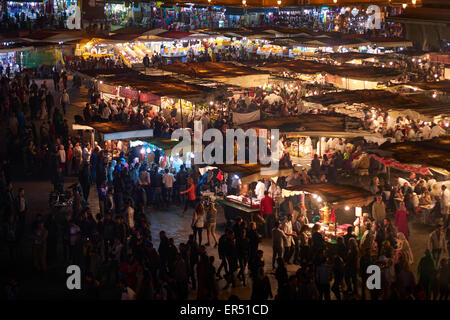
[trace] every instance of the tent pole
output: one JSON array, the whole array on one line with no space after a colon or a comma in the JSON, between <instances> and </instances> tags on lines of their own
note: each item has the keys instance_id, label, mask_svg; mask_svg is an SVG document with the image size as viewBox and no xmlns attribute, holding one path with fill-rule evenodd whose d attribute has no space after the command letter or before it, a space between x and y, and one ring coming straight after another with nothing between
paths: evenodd
<instances>
[{"instance_id":1,"label":"tent pole","mask_svg":"<svg viewBox=\"0 0 450 320\"><path fill-rule=\"evenodd\" d=\"M179 99L180 109L181 122L181 126L184 127L183 124L183 114L182 103L181 99Z\"/></svg>"}]
</instances>

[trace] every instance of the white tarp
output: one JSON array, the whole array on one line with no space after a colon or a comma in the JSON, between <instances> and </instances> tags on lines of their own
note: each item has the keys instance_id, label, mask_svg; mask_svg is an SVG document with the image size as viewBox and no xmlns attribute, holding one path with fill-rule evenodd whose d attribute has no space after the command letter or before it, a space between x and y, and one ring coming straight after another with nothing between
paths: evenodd
<instances>
[{"instance_id":1,"label":"white tarp","mask_svg":"<svg viewBox=\"0 0 450 320\"><path fill-rule=\"evenodd\" d=\"M89 126L77 124L73 124L72 126L72 130L93 130L95 129Z\"/></svg>"},{"instance_id":2,"label":"white tarp","mask_svg":"<svg viewBox=\"0 0 450 320\"><path fill-rule=\"evenodd\" d=\"M276 102L281 102L283 101L281 97L273 93L269 95L264 98L264 100L270 102L268 103L272 104Z\"/></svg>"},{"instance_id":3,"label":"white tarp","mask_svg":"<svg viewBox=\"0 0 450 320\"><path fill-rule=\"evenodd\" d=\"M104 134L104 140L118 140L130 138L151 137L153 137L153 129L147 129L145 130L127 131L112 133Z\"/></svg>"},{"instance_id":4,"label":"white tarp","mask_svg":"<svg viewBox=\"0 0 450 320\"><path fill-rule=\"evenodd\" d=\"M260 120L261 115L260 110L255 110L257 111L246 113L241 113L233 112L233 124L237 125L251 122Z\"/></svg>"},{"instance_id":5,"label":"white tarp","mask_svg":"<svg viewBox=\"0 0 450 320\"><path fill-rule=\"evenodd\" d=\"M268 83L270 75L268 74L259 74L255 75L250 75L234 77L226 78L215 78L209 79L213 81L218 81L227 84L241 87L246 88L252 88L256 87L261 86Z\"/></svg>"}]
</instances>

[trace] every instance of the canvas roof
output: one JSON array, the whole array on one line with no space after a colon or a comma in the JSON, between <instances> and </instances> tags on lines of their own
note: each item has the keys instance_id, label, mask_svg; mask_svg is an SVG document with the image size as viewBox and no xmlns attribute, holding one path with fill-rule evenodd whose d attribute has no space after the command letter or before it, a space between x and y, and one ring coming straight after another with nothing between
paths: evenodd
<instances>
[{"instance_id":1,"label":"canvas roof","mask_svg":"<svg viewBox=\"0 0 450 320\"><path fill-rule=\"evenodd\" d=\"M284 189L291 191L304 191L310 193L319 195L323 200L323 201L327 201L332 208L341 208L348 205L354 207L358 206L360 207L368 205L369 203L373 201L374 197L372 193L364 189L357 187L348 185L330 184L309 184Z\"/></svg>"},{"instance_id":2,"label":"canvas roof","mask_svg":"<svg viewBox=\"0 0 450 320\"><path fill-rule=\"evenodd\" d=\"M431 140L399 143L394 144L386 143L380 146L380 150L391 152L395 159L403 163L407 163L422 164L439 168L442 168L446 170L450 170L450 136L441 136Z\"/></svg>"},{"instance_id":3,"label":"canvas roof","mask_svg":"<svg viewBox=\"0 0 450 320\"><path fill-rule=\"evenodd\" d=\"M420 95L402 95L397 93L393 93L385 90L354 90L350 91L346 91L329 93L323 95L306 97L304 100L315 103L319 103L325 106L340 104L344 103L350 105L358 103L362 103L370 107L381 109L382 111L397 110L411 110L426 116L430 116L432 117L450 113L450 107L449 103L441 102L435 100L428 96Z\"/></svg>"},{"instance_id":4,"label":"canvas roof","mask_svg":"<svg viewBox=\"0 0 450 320\"><path fill-rule=\"evenodd\" d=\"M369 132L361 131L363 125L360 119L342 115L310 114L303 114L300 116L270 118L241 125L245 128L254 128L279 129L281 133L308 133L315 134L319 136L329 136L329 134L343 136L345 132L357 131L358 135L369 134Z\"/></svg>"},{"instance_id":5,"label":"canvas roof","mask_svg":"<svg viewBox=\"0 0 450 320\"><path fill-rule=\"evenodd\" d=\"M290 72L308 74L326 73L353 79L366 80L370 81L370 80L383 82L396 78L401 74L397 71L389 68L367 67L368 66L362 67L351 65L340 65L342 66L325 64L307 60L288 60L283 62L267 63L259 66L259 69L277 72Z\"/></svg>"}]
</instances>

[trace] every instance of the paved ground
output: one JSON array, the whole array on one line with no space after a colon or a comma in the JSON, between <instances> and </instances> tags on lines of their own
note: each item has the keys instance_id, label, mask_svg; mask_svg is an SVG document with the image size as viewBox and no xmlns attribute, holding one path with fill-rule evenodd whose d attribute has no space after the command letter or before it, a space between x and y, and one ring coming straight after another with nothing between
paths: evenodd
<instances>
[{"instance_id":1,"label":"paved ground","mask_svg":"<svg viewBox=\"0 0 450 320\"><path fill-rule=\"evenodd\" d=\"M65 267L59 264L49 265L50 275L37 275L33 273L32 268L30 241L28 240L21 248L22 253L20 258L21 263L13 268L8 267L7 253L3 245L0 249L0 279L6 281L11 276L17 277L20 281L23 295L31 299L42 299L68 297L68 293L65 289ZM169 238L173 237L177 245L181 242L186 241L191 230L190 225L192 212L182 218L178 215L181 211L177 206L165 211L157 211L151 210L146 214L151 222L151 230L153 235L155 248L159 245L158 235L160 230L165 230ZM52 188L50 182L46 180L34 180L23 177L21 170L14 170L13 176L15 191L20 187L25 188L30 210L29 223L37 213L48 214L48 195ZM417 271L417 262L424 252L427 236L431 229L421 224L410 222L410 242L414 255L415 264L412 270ZM70 124L74 123L74 114L81 114L86 98L86 89L82 87L81 91L75 90L70 90L72 103L66 116ZM244 287L239 282L237 287L221 291L220 298L227 299L231 294L235 294L244 299L248 299L251 293L250 286ZM266 273L270 273L272 253L270 240L264 240L262 246L266 263L265 268ZM97 212L98 204L96 191L90 193L90 201L93 212ZM225 221L223 214L219 209L218 228L218 235L222 234L224 229ZM345 183L358 184L368 184L368 178L356 180L341 181ZM217 250L208 247L207 251L209 255L216 255L216 266L218 266ZM274 275L269 274L274 295L276 291L276 282ZM108 298L116 297L117 292L113 289L104 296ZM289 273L297 271L296 265L288 265ZM74 182L76 178L66 178L66 187ZM222 279L219 284L222 289L225 283ZM1 126L0 133L4 131L6 126ZM191 297L195 298L195 293L191 293ZM206 239L206 231L203 238ZM38 128L41 123L37 123Z\"/></svg>"}]
</instances>

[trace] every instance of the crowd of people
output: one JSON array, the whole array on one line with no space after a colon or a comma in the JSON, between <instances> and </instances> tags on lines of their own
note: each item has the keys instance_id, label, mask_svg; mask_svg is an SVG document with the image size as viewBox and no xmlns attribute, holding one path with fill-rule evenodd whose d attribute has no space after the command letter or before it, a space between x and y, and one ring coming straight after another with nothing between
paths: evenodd
<instances>
[{"instance_id":1,"label":"crowd of people","mask_svg":"<svg viewBox=\"0 0 450 320\"><path fill-rule=\"evenodd\" d=\"M449 272L447 239L450 192L444 186L436 191L430 177L418 179L412 174L406 182L398 178L392 187L386 179L374 178L370 187L375 199L363 217L333 246L326 241L317 223L310 230L308 222L318 209L301 202L297 215L280 197L282 187L313 183L337 181L339 172L349 173L365 159L376 175L379 165L364 156L362 146L350 147L341 139L329 141L327 151L333 151L331 158L314 156L309 171L293 171L292 175L275 183L261 181L244 190L243 194L254 192L261 201L259 222L249 222L239 217L220 237L216 235L217 210L212 202L200 195L202 176L197 167L174 169L161 162L159 151L154 151L151 160L139 161L139 155L118 145L100 145L84 138L80 132L72 134L64 117L70 104L67 72L56 68L52 71L53 86L43 80L39 87L27 72L13 76L3 75L0 82L1 116L8 124L4 156L0 173L2 192L3 234L11 264L17 263L19 246L31 236L34 269L38 272L47 273L49 263L78 264L85 270L83 289L86 299L99 298L111 287L120 288L120 300L143 299L184 300L196 293L196 299L203 300L219 299L221 279L226 279L224 288L252 285L252 299L261 300L269 298L311 300L331 299L331 291L336 299L366 298L367 266L377 263L382 269L382 290L370 290L370 299L448 299ZM170 136L171 132L180 127L176 107L157 112L148 106L130 104L120 99L103 100L93 85L88 92L88 102L83 112L84 120L129 122L154 129L155 136ZM70 187L71 207L63 216L52 213L33 215L30 234L25 223L30 220L26 191L21 187L15 195L10 163L19 163L26 174L49 178L56 194L66 193L66 182L76 177L76 183ZM296 91L284 92L282 87L272 89L285 96L284 102L268 103L259 87L253 98L230 99L215 104L217 118L212 124L207 114L192 116L204 121L204 127L213 126L225 131L231 121L230 115L219 110L244 111L260 109L268 115L290 115L308 112L298 98L308 91L301 85ZM436 200L440 222L429 237L425 254L419 261L417 278L411 269L414 259L409 243L408 219L430 198ZM182 216L192 207L192 233L178 244L162 230L153 236L150 229L152 209L164 210L174 206L184 208ZM276 292L271 286L261 242L271 236L273 251L271 265L278 283ZM70 67L107 69L114 66L107 59L74 61ZM221 176L222 194L241 194L240 186L229 176L227 180ZM418 130L417 124L406 118L396 120L397 130ZM382 115L380 120L368 113L366 119L370 126L390 120ZM288 276L287 265L301 265L295 275ZM92 186L97 193L98 207L93 204L93 198L89 197ZM216 248L220 264L215 259L208 247ZM427 123L422 123L422 132L427 132ZM202 240L206 228L207 243ZM313 146L312 142L303 141L304 145ZM428 128L431 137L435 126ZM281 214L276 213L279 203Z\"/></svg>"}]
</instances>

